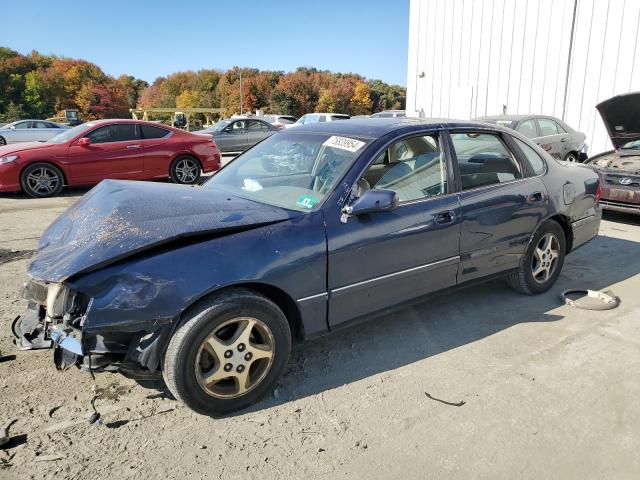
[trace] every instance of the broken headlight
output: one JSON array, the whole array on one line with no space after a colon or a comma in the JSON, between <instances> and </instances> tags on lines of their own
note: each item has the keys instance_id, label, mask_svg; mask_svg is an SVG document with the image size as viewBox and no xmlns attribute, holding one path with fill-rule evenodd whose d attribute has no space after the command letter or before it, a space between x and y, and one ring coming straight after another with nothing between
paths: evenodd
<instances>
[{"instance_id":1,"label":"broken headlight","mask_svg":"<svg viewBox=\"0 0 640 480\"><path fill-rule=\"evenodd\" d=\"M68 324L71 326L80 327L89 305L89 298L85 295L78 292L74 292L65 285L61 283L52 283L48 285L45 309L46 307L46 320L54 324L63 323Z\"/></svg>"}]
</instances>

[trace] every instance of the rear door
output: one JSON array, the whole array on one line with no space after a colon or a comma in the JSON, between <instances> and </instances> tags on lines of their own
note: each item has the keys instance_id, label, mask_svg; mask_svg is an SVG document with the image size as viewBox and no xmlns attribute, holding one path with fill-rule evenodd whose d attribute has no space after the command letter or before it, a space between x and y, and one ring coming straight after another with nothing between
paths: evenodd
<instances>
[{"instance_id":1,"label":"rear door","mask_svg":"<svg viewBox=\"0 0 640 480\"><path fill-rule=\"evenodd\" d=\"M439 134L417 134L389 145L372 160L357 184L362 191L370 188L396 191L400 201L396 210L350 217L345 223L341 221L340 205L329 205L325 212L329 259L329 325L333 327L358 317L455 285L459 261L460 222L458 197L453 190L450 162L442 148ZM379 165L386 165L384 158L393 158L384 175L380 176Z\"/></svg>"},{"instance_id":2,"label":"rear door","mask_svg":"<svg viewBox=\"0 0 640 480\"><path fill-rule=\"evenodd\" d=\"M76 140L68 149L68 158L71 174L75 182L79 183L92 184L104 179L134 179L142 177L144 168L144 153L139 136L139 130L136 123L124 123L101 126L83 135L92 142L87 146L80 146Z\"/></svg>"},{"instance_id":3,"label":"rear door","mask_svg":"<svg viewBox=\"0 0 640 480\"><path fill-rule=\"evenodd\" d=\"M170 164L173 158L174 152L171 148L169 139L172 135L172 131L155 125L139 124L140 143L144 157L144 178L153 178L159 176L167 176L169 173Z\"/></svg>"},{"instance_id":4,"label":"rear door","mask_svg":"<svg viewBox=\"0 0 640 480\"><path fill-rule=\"evenodd\" d=\"M247 131L248 135L247 140L248 143L246 148L248 148L263 140L274 133L273 128L268 124L259 120L247 120L248 126Z\"/></svg>"},{"instance_id":5,"label":"rear door","mask_svg":"<svg viewBox=\"0 0 640 480\"><path fill-rule=\"evenodd\" d=\"M547 210L548 196L541 178L533 171L528 162L522 160L511 136L500 132L464 130L452 130L450 136L459 192L461 223L459 283L490 275L517 267L531 235Z\"/></svg>"},{"instance_id":6,"label":"rear door","mask_svg":"<svg viewBox=\"0 0 640 480\"><path fill-rule=\"evenodd\" d=\"M567 143L568 138L564 130L560 130L558 125L554 120L547 118L537 118L536 121L537 121L540 133L540 137L535 140L537 144L554 157L558 159L563 159L565 155L565 146Z\"/></svg>"}]
</instances>

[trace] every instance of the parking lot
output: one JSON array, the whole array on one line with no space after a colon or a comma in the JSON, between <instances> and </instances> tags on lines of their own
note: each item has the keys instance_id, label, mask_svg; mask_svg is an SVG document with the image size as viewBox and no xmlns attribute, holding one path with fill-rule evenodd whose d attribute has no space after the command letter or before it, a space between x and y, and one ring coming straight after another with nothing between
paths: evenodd
<instances>
[{"instance_id":1,"label":"parking lot","mask_svg":"<svg viewBox=\"0 0 640 480\"><path fill-rule=\"evenodd\" d=\"M3 195L0 210L0 351L17 357L0 364L0 425L15 420L10 432L14 439L9 448L0 452L0 478L97 478L147 475L151 478L384 478L637 478L640 418L640 325L638 321L640 281L640 221L632 217L606 215L597 239L569 256L559 281L550 292L538 297L521 296L497 281L433 299L376 320L296 347L285 375L273 396L250 409L224 419L203 418L166 396L161 382L141 385L116 374L101 374L96 378L102 397L96 402L104 423L89 425L91 384L90 376L75 369L57 373L49 351L17 352L13 349L9 323L24 308L17 291L26 277L28 257L46 226L84 191L74 190L54 199L32 200L19 195ZM623 301L617 309L603 312L580 310L560 304L559 293L570 286L613 290Z\"/></svg>"}]
</instances>

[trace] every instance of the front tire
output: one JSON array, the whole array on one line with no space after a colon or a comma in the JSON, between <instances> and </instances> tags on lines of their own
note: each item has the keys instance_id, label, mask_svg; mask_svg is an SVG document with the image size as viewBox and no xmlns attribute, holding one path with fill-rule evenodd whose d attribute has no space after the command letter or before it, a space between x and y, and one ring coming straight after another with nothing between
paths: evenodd
<instances>
[{"instance_id":1,"label":"front tire","mask_svg":"<svg viewBox=\"0 0 640 480\"><path fill-rule=\"evenodd\" d=\"M287 365L291 347L291 332L286 317L276 304L256 292L242 289L221 293L201 302L186 313L184 321L171 338L164 360L163 377L171 393L179 400L198 413L215 416L224 415L247 407L257 402L272 391Z\"/></svg>"},{"instance_id":2,"label":"front tire","mask_svg":"<svg viewBox=\"0 0 640 480\"><path fill-rule=\"evenodd\" d=\"M564 231L560 225L554 220L547 220L540 227L533 237L521 261L519 269L508 276L507 280L510 286L516 291L530 295L542 293L550 289L557 279L562 269L566 252L566 241Z\"/></svg>"},{"instance_id":3,"label":"front tire","mask_svg":"<svg viewBox=\"0 0 640 480\"><path fill-rule=\"evenodd\" d=\"M170 177L174 183L189 185L197 183L200 178L202 171L199 161L193 157L186 155L182 155L173 161L170 168Z\"/></svg>"},{"instance_id":4,"label":"front tire","mask_svg":"<svg viewBox=\"0 0 640 480\"><path fill-rule=\"evenodd\" d=\"M20 178L22 190L29 196L35 198L44 198L56 195L62 190L64 182L64 178L60 169L50 163L38 162L27 166L22 172Z\"/></svg>"}]
</instances>

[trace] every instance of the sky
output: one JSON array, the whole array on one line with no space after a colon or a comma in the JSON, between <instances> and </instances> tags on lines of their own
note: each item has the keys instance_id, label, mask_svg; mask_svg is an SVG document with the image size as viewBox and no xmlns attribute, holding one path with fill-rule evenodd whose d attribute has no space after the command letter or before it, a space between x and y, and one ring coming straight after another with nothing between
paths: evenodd
<instances>
[{"instance_id":1,"label":"sky","mask_svg":"<svg viewBox=\"0 0 640 480\"><path fill-rule=\"evenodd\" d=\"M0 0L0 44L24 54L34 49L42 53L84 59L95 63L110 75L117 76L124 73L152 82L156 77L183 70L226 69L235 66L288 71L304 66L344 73L350 72L391 83L406 85L407 65L409 0L278 0L216 0L202 1L130 0L76 1Z\"/></svg>"}]
</instances>

